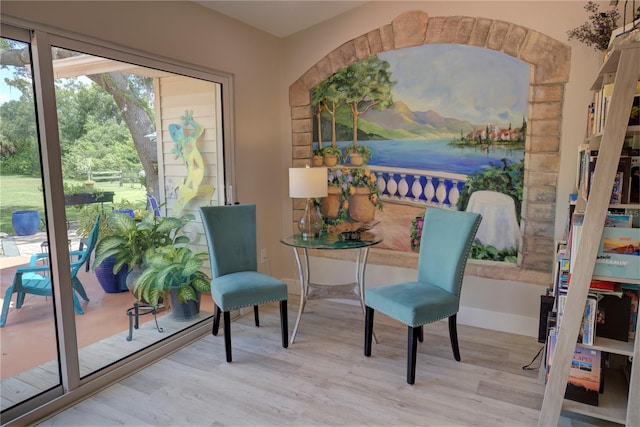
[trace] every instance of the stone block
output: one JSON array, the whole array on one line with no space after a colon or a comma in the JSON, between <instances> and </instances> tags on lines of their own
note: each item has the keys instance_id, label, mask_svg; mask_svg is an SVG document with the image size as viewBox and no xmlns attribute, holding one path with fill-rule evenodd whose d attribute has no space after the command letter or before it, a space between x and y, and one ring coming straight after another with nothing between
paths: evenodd
<instances>
[{"instance_id":1,"label":"stone block","mask_svg":"<svg viewBox=\"0 0 640 427\"><path fill-rule=\"evenodd\" d=\"M523 60L532 64L536 64L534 79L534 84L565 83L569 80L570 62L570 47L546 35L536 32L531 32L523 47L519 57Z\"/></svg>"},{"instance_id":2,"label":"stone block","mask_svg":"<svg viewBox=\"0 0 640 427\"><path fill-rule=\"evenodd\" d=\"M527 169L531 171L542 172L555 172L559 170L560 158L560 153L556 152L552 152L550 153L526 153L526 159Z\"/></svg>"},{"instance_id":3,"label":"stone block","mask_svg":"<svg viewBox=\"0 0 640 427\"><path fill-rule=\"evenodd\" d=\"M554 221L530 220L523 220L523 233L530 238L534 236L541 237L549 238L553 238L555 232L554 227L555 226Z\"/></svg>"},{"instance_id":4,"label":"stone block","mask_svg":"<svg viewBox=\"0 0 640 427\"><path fill-rule=\"evenodd\" d=\"M492 20L484 18L476 18L475 21L475 26L474 26L469 39L468 44L472 46L484 47L486 45L488 36L492 25Z\"/></svg>"},{"instance_id":5,"label":"stone block","mask_svg":"<svg viewBox=\"0 0 640 427\"><path fill-rule=\"evenodd\" d=\"M527 139L530 144L528 151L535 153L554 152L558 152L560 148L560 137L556 135L551 136L531 136Z\"/></svg>"},{"instance_id":6,"label":"stone block","mask_svg":"<svg viewBox=\"0 0 640 427\"><path fill-rule=\"evenodd\" d=\"M446 19L445 17L433 17L428 19L426 35L425 36L425 43L438 43L440 40L440 35L443 30L445 25Z\"/></svg>"},{"instance_id":7,"label":"stone block","mask_svg":"<svg viewBox=\"0 0 640 427\"><path fill-rule=\"evenodd\" d=\"M455 42L459 44L466 44L470 41L473 30L476 22L475 18L469 17L461 17L458 26L457 34L456 35Z\"/></svg>"},{"instance_id":8,"label":"stone block","mask_svg":"<svg viewBox=\"0 0 640 427\"><path fill-rule=\"evenodd\" d=\"M555 204L545 203L532 203L530 202L526 204L525 211L522 212L522 216L527 219L532 220L549 220L553 221L555 218Z\"/></svg>"},{"instance_id":9,"label":"stone block","mask_svg":"<svg viewBox=\"0 0 640 427\"><path fill-rule=\"evenodd\" d=\"M312 149L310 145L306 145L308 146L293 146L292 151L292 157L295 159L311 159Z\"/></svg>"},{"instance_id":10,"label":"stone block","mask_svg":"<svg viewBox=\"0 0 640 427\"><path fill-rule=\"evenodd\" d=\"M310 105L305 105L307 106L300 106L292 107L291 110L291 118L294 119L307 119L312 118L312 110Z\"/></svg>"},{"instance_id":11,"label":"stone block","mask_svg":"<svg viewBox=\"0 0 640 427\"><path fill-rule=\"evenodd\" d=\"M372 55L369 46L369 42L366 35L354 39L355 54L360 60L368 57Z\"/></svg>"},{"instance_id":12,"label":"stone block","mask_svg":"<svg viewBox=\"0 0 640 427\"><path fill-rule=\"evenodd\" d=\"M551 186L527 186L523 191L523 200L526 200L527 203L555 203L556 199L556 189Z\"/></svg>"},{"instance_id":13,"label":"stone block","mask_svg":"<svg viewBox=\"0 0 640 427\"><path fill-rule=\"evenodd\" d=\"M556 119L536 120L531 121L529 125L530 129L531 135L535 136L548 135L555 135L559 136L561 127L561 117Z\"/></svg>"},{"instance_id":14,"label":"stone block","mask_svg":"<svg viewBox=\"0 0 640 427\"><path fill-rule=\"evenodd\" d=\"M558 174L556 171L552 172L543 172L537 171L525 170L525 178L524 176L526 186L549 186L555 188L557 184Z\"/></svg>"},{"instance_id":15,"label":"stone block","mask_svg":"<svg viewBox=\"0 0 640 427\"><path fill-rule=\"evenodd\" d=\"M312 144L312 136L311 132L304 132L302 133L293 133L292 140L292 145L295 146L311 146Z\"/></svg>"},{"instance_id":16,"label":"stone block","mask_svg":"<svg viewBox=\"0 0 640 427\"><path fill-rule=\"evenodd\" d=\"M380 27L380 33L383 51L391 50L394 49L394 36L393 29L391 24Z\"/></svg>"},{"instance_id":17,"label":"stone block","mask_svg":"<svg viewBox=\"0 0 640 427\"><path fill-rule=\"evenodd\" d=\"M494 20L488 35L487 40L486 47L491 49L501 51L505 41L510 28L511 24L502 21Z\"/></svg>"},{"instance_id":18,"label":"stone block","mask_svg":"<svg viewBox=\"0 0 640 427\"><path fill-rule=\"evenodd\" d=\"M519 53L524 43L528 33L528 31L526 28L516 25L511 25L509 31L502 47L502 51L507 54L517 58L519 57Z\"/></svg>"},{"instance_id":19,"label":"stone block","mask_svg":"<svg viewBox=\"0 0 640 427\"><path fill-rule=\"evenodd\" d=\"M564 84L546 84L544 85L538 84L531 86L530 97L530 102L563 102L564 98Z\"/></svg>"},{"instance_id":20,"label":"stone block","mask_svg":"<svg viewBox=\"0 0 640 427\"><path fill-rule=\"evenodd\" d=\"M426 35L426 25L428 20L428 16L426 12L418 11L410 11L402 14L393 20L391 25L393 30L394 45L396 49L407 47L420 45L424 43Z\"/></svg>"},{"instance_id":21,"label":"stone block","mask_svg":"<svg viewBox=\"0 0 640 427\"><path fill-rule=\"evenodd\" d=\"M309 117L309 119L306 119L292 120L292 132L295 133L308 132L312 132L312 121Z\"/></svg>"},{"instance_id":22,"label":"stone block","mask_svg":"<svg viewBox=\"0 0 640 427\"><path fill-rule=\"evenodd\" d=\"M529 120L538 120L557 119L561 118L562 112L562 102L541 102L539 103L531 103L530 115L528 117Z\"/></svg>"},{"instance_id":23,"label":"stone block","mask_svg":"<svg viewBox=\"0 0 640 427\"><path fill-rule=\"evenodd\" d=\"M304 85L300 79L299 79L290 86L289 93L289 104L291 107L298 106L311 105L311 94L307 86Z\"/></svg>"},{"instance_id":24,"label":"stone block","mask_svg":"<svg viewBox=\"0 0 640 427\"><path fill-rule=\"evenodd\" d=\"M380 31L377 29L367 33L366 36L368 43L371 56L372 55L379 53L383 51L383 45Z\"/></svg>"}]
</instances>

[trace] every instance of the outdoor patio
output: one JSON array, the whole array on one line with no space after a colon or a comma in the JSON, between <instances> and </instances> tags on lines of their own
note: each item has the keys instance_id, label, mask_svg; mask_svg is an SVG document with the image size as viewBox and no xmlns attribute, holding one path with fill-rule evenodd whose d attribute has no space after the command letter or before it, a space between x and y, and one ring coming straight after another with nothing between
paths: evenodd
<instances>
[{"instance_id":1,"label":"outdoor patio","mask_svg":"<svg viewBox=\"0 0 640 427\"><path fill-rule=\"evenodd\" d=\"M160 310L157 317L163 333L157 332L152 314L139 317L141 329L133 330L133 341L126 341L129 330L129 318L126 313L136 300L130 292L106 293L98 282L94 272L83 269L78 275L86 290L90 300L86 302L81 299L84 315L75 315L78 344L80 351L81 375L85 375L138 350L212 314L213 304L210 295L203 295L200 317L188 322L172 320L167 310ZM26 295L23 307L16 310L14 293L6 325L0 329L0 340L2 344L1 375L1 387L5 390L20 390L17 394L3 392L2 409L50 386L58 383L56 338L52 299L34 295ZM30 236L6 236L1 239L2 247L0 254L0 298L4 298L4 293L12 281L17 267L29 263L30 254L42 252L41 244L46 240L46 233L40 232ZM77 249L79 241L70 231L71 248ZM38 378L37 382L28 378Z\"/></svg>"}]
</instances>

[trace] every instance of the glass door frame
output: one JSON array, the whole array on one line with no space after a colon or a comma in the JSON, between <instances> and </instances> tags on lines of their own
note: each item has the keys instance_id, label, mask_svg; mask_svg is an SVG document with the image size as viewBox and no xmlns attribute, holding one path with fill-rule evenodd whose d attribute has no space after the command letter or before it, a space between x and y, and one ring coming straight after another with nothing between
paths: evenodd
<instances>
[{"instance_id":1,"label":"glass door frame","mask_svg":"<svg viewBox=\"0 0 640 427\"><path fill-rule=\"evenodd\" d=\"M59 298L54 298L54 312L56 325L61 384L2 412L2 424L9 423L23 425L36 423L45 417L62 409L154 362L190 343L210 333L210 321L202 322L175 335L143 349L88 376L81 378L80 372L70 273L62 175L51 47L59 47L217 83L221 84L222 114L222 136L224 143L224 166L226 202L235 183L234 130L233 116L234 108L234 80L232 75L178 62L86 37L47 28L2 15L1 19L0 36L31 43L37 126L42 160L43 187L45 200L45 209L51 257L51 270L54 292ZM69 285L60 286L61 282Z\"/></svg>"}]
</instances>

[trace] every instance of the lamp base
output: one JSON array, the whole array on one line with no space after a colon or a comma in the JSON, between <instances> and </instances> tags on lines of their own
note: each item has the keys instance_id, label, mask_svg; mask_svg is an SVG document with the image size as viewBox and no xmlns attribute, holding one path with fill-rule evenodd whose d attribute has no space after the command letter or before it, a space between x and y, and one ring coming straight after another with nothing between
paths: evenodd
<instances>
[{"instance_id":1,"label":"lamp base","mask_svg":"<svg viewBox=\"0 0 640 427\"><path fill-rule=\"evenodd\" d=\"M312 199L308 197L304 212L299 222L299 229L303 239L307 240L320 237L322 232L322 219L318 208L314 206Z\"/></svg>"}]
</instances>

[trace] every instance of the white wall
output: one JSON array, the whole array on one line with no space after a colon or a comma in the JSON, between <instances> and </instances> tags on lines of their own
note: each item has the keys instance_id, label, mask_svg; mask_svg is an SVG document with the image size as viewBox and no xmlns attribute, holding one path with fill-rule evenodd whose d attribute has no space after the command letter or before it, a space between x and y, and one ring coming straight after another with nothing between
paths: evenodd
<instances>
[{"instance_id":1,"label":"white wall","mask_svg":"<svg viewBox=\"0 0 640 427\"><path fill-rule=\"evenodd\" d=\"M324 56L347 41L387 24L404 12L418 10L427 12L429 16L465 16L482 17L514 23L539 31L571 46L572 50L570 80L566 86L562 127L560 175L558 183L555 236L560 239L566 219L566 201L575 184L575 160L577 147L583 139L586 122L585 109L591 98L589 88L602 60L601 54L574 41L569 43L566 35L567 31L582 24L587 18L583 2L567 1L498 1L494 2L474 1L374 1L285 39L282 96L283 102L282 128L290 130L288 95L289 86ZM459 323L529 335L537 337L540 295L545 292L545 286L518 282L485 279L467 276L463 288ZM367 273L367 287L382 284L415 279L415 270L383 266L369 266ZM353 270L352 263L319 258L313 260L312 269L316 282L331 283L337 279L335 269ZM291 213L286 211L281 224L284 230L291 227ZM284 162L290 161L291 155L290 151L282 153ZM608 2L601 2L601 9L608 9ZM283 202L287 202L287 196L283 190ZM549 272L549 287L553 273ZM283 271L292 271L290 266Z\"/></svg>"},{"instance_id":2,"label":"white wall","mask_svg":"<svg viewBox=\"0 0 640 427\"><path fill-rule=\"evenodd\" d=\"M566 217L565 202L573 189L576 148L584 136L586 106L590 100L589 87L602 59L601 55L577 42L568 43L565 32L585 22L584 2L571 1L494 1L374 1L285 39L279 39L189 2L144 1L140 2L30 2L2 0L1 13L71 31L142 51L233 74L235 79L236 184L235 193L238 201L258 204L258 246L268 250L269 261L260 268L293 284L298 276L291 250L278 242L281 236L290 232L292 223L287 175L291 160L291 137L288 91L291 84L322 57L345 42L390 22L405 11L424 10L431 16L463 15L503 20L531 28L567 43L573 48L570 80L566 87L562 133L562 157L557 199L556 237L560 237ZM466 277L459 322L537 336L538 299L545 287L528 284ZM371 286L414 278L411 270L369 265L367 281ZM314 272L320 274L318 282L345 268L350 281L352 264L318 258L313 263ZM609 8L607 2L601 2L603 8Z\"/></svg>"}]
</instances>

